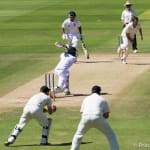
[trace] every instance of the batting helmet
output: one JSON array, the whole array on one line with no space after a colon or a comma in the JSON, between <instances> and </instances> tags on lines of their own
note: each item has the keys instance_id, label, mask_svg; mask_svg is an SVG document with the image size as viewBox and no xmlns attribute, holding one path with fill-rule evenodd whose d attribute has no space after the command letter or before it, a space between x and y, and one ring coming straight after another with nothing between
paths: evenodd
<instances>
[{"instance_id":1,"label":"batting helmet","mask_svg":"<svg viewBox=\"0 0 150 150\"><path fill-rule=\"evenodd\" d=\"M69 14L70 17L76 17L76 13L74 11L70 11Z\"/></svg>"},{"instance_id":2,"label":"batting helmet","mask_svg":"<svg viewBox=\"0 0 150 150\"><path fill-rule=\"evenodd\" d=\"M76 56L76 48L74 47L69 47L67 52L73 56Z\"/></svg>"}]
</instances>

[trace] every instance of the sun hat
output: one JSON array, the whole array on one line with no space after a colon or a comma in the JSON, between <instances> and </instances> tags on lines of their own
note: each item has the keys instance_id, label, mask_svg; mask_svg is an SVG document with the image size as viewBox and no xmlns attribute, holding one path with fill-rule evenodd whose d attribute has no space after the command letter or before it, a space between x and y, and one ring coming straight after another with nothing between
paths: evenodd
<instances>
[{"instance_id":1,"label":"sun hat","mask_svg":"<svg viewBox=\"0 0 150 150\"><path fill-rule=\"evenodd\" d=\"M132 5L132 3L128 1L125 1L127 2L123 5L125 6Z\"/></svg>"}]
</instances>

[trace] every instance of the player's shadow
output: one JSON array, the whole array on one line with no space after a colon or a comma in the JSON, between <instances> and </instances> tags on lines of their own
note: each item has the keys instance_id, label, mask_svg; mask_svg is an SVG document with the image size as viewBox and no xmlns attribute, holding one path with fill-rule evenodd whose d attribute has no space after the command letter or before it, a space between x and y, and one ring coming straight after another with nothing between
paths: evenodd
<instances>
[{"instance_id":1,"label":"player's shadow","mask_svg":"<svg viewBox=\"0 0 150 150\"><path fill-rule=\"evenodd\" d=\"M101 95L113 95L111 93L103 92L102 91Z\"/></svg>"},{"instance_id":2,"label":"player's shadow","mask_svg":"<svg viewBox=\"0 0 150 150\"><path fill-rule=\"evenodd\" d=\"M72 96L89 96L91 94L72 94ZM105 92L101 92L101 95L112 95L112 94Z\"/></svg>"},{"instance_id":3,"label":"player's shadow","mask_svg":"<svg viewBox=\"0 0 150 150\"><path fill-rule=\"evenodd\" d=\"M137 65L142 66L146 66L150 65L150 63L127 63L130 65Z\"/></svg>"},{"instance_id":4,"label":"player's shadow","mask_svg":"<svg viewBox=\"0 0 150 150\"><path fill-rule=\"evenodd\" d=\"M113 61L106 60L96 61L82 61L80 60L76 62L77 64L82 63L112 63Z\"/></svg>"},{"instance_id":5,"label":"player's shadow","mask_svg":"<svg viewBox=\"0 0 150 150\"><path fill-rule=\"evenodd\" d=\"M61 95L54 97L60 99L66 97L64 98L71 97L85 97L90 95L91 94L86 94L78 93L74 93L74 94L63 96ZM102 92L101 95L113 95L111 94L106 92Z\"/></svg>"},{"instance_id":6,"label":"player's shadow","mask_svg":"<svg viewBox=\"0 0 150 150\"><path fill-rule=\"evenodd\" d=\"M70 95L70 96L72 96L72 97L78 97L78 96L89 96L90 94L81 94L81 93L75 93L75 94ZM69 96L69 95L68 95Z\"/></svg>"},{"instance_id":7,"label":"player's shadow","mask_svg":"<svg viewBox=\"0 0 150 150\"><path fill-rule=\"evenodd\" d=\"M52 144L52 143L48 145L32 144L28 144L18 145L12 145L8 147L32 147L41 146L45 147L50 146L71 146L72 142L66 142L64 143L60 143L54 144L56 143ZM83 142L80 144L89 144L94 142Z\"/></svg>"},{"instance_id":8,"label":"player's shadow","mask_svg":"<svg viewBox=\"0 0 150 150\"><path fill-rule=\"evenodd\" d=\"M65 143L55 144L51 144L51 146L71 146L72 142L67 142L69 143ZM80 144L87 144L92 143L94 142L83 142Z\"/></svg>"}]
</instances>

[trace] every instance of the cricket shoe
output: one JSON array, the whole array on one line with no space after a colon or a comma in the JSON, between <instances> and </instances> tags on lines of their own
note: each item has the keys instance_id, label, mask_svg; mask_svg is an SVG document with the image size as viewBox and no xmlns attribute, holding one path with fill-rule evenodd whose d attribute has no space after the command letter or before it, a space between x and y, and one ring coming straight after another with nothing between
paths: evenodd
<instances>
[{"instance_id":1,"label":"cricket shoe","mask_svg":"<svg viewBox=\"0 0 150 150\"><path fill-rule=\"evenodd\" d=\"M127 64L126 60L125 59L121 57L121 60L122 64Z\"/></svg>"},{"instance_id":2,"label":"cricket shoe","mask_svg":"<svg viewBox=\"0 0 150 150\"><path fill-rule=\"evenodd\" d=\"M123 58L122 63L123 64L127 64L127 63Z\"/></svg>"},{"instance_id":3,"label":"cricket shoe","mask_svg":"<svg viewBox=\"0 0 150 150\"><path fill-rule=\"evenodd\" d=\"M5 141L7 142L4 142L5 147L6 146L10 146L8 145L13 144L13 142Z\"/></svg>"},{"instance_id":4,"label":"cricket shoe","mask_svg":"<svg viewBox=\"0 0 150 150\"><path fill-rule=\"evenodd\" d=\"M137 53L138 53L138 50L136 49L132 52Z\"/></svg>"},{"instance_id":5,"label":"cricket shoe","mask_svg":"<svg viewBox=\"0 0 150 150\"><path fill-rule=\"evenodd\" d=\"M64 92L66 96L69 95L71 95L71 92L69 91L65 92Z\"/></svg>"},{"instance_id":6,"label":"cricket shoe","mask_svg":"<svg viewBox=\"0 0 150 150\"><path fill-rule=\"evenodd\" d=\"M52 144L49 143L40 143L41 146L48 146Z\"/></svg>"},{"instance_id":7,"label":"cricket shoe","mask_svg":"<svg viewBox=\"0 0 150 150\"><path fill-rule=\"evenodd\" d=\"M15 139L15 137L11 135L8 139L8 140L4 142L5 147L6 146L10 146L9 145L14 143Z\"/></svg>"},{"instance_id":8,"label":"cricket shoe","mask_svg":"<svg viewBox=\"0 0 150 150\"><path fill-rule=\"evenodd\" d=\"M67 87L64 91L65 95L68 96L66 95L71 95L71 93Z\"/></svg>"}]
</instances>

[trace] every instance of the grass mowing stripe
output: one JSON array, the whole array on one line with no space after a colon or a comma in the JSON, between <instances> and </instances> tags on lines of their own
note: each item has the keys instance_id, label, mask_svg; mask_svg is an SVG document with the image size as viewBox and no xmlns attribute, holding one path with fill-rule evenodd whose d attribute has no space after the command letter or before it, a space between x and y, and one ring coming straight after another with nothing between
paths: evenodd
<instances>
[{"instance_id":1,"label":"grass mowing stripe","mask_svg":"<svg viewBox=\"0 0 150 150\"><path fill-rule=\"evenodd\" d=\"M96 0L92 1L88 0L86 2L77 0L75 1L66 1L36 0L28 1L24 0L20 1L0 0L1 15L3 13L0 17L0 34L4 37L0 39L0 49L1 57L7 57L7 59L0 58L1 68L7 66L6 60L8 64L15 63L10 59L15 59L16 55L19 57L24 54L20 60L22 67L26 69L26 73L29 74L28 79L34 78L30 73L34 67L39 69L35 73L37 76L54 66L55 56L50 53L57 53L55 58L58 58L58 51L53 45L56 39L61 40L60 26L62 22L67 16L68 10L74 7L78 17L81 21L83 26L83 31L87 45L92 52L113 52L116 45L116 37L121 31L120 14L123 8L124 1L102 1ZM128 99L122 100L119 96L111 105L111 109L112 111L110 121L119 141L120 149L132 150L139 149L138 144L140 143L149 143L149 128L150 124L149 119L149 102L146 97L150 97L145 88L140 92L140 88L136 85L137 88L132 87L133 91L126 98ZM44 149L59 150L69 149L70 144L61 146L57 144L70 142L75 131L80 118L78 110L75 111L59 108L57 113L53 116L54 120L50 136L50 142L51 142L57 145L49 147L44 147ZM41 128L33 121L24 131L14 146L8 149L18 149L26 150L30 149L35 150L41 150L43 147L31 145L29 144L36 144L40 141ZM149 13L142 15L145 11L149 10L149 6L150 2L147 0L141 1L133 1L134 7L141 16L140 17L144 33L144 41L140 42L138 38L139 48L142 52L149 52L149 21L148 17ZM19 110L15 110L10 117L10 113L1 115L0 120L0 130L2 133L0 146L3 150L7 149L2 143L6 138L11 130L17 122L21 112L16 112ZM92 142L92 143L81 145L82 150L93 149L98 150L100 146L103 149L108 149L108 144L105 138L96 131L92 129L83 140ZM23 71L19 73L20 69L17 64L16 68L13 68L17 75L13 82L16 82L16 79L23 84L22 79L17 79L19 75L24 75ZM40 61L33 59L33 66L26 67L27 63L24 61L31 61L26 55L32 54L33 58L39 59ZM142 86L150 87L145 82L149 81L149 74L145 76L138 84L139 85L143 82ZM8 88L10 86L5 83L0 87ZM11 10L18 13L13 16L10 15ZM20 15L21 11L27 11L27 13ZM9 16L4 16L8 9ZM127 92L123 92L122 97L126 96ZM142 94L135 97L137 92ZM7 69L4 69L4 74L7 73ZM12 83L14 87L12 89L16 87L15 83ZM27 143L28 145L20 146ZM39 65L43 69L40 70ZM116 101L119 106L117 108ZM32 133L33 136L28 136ZM71 119L73 115L75 118ZM40 58L43 53L42 59ZM141 97L142 99L142 106L141 103Z\"/></svg>"},{"instance_id":2,"label":"grass mowing stripe","mask_svg":"<svg viewBox=\"0 0 150 150\"><path fill-rule=\"evenodd\" d=\"M1 0L0 3L0 22L11 20L14 18L21 16L26 15L32 12L33 11L37 10L44 7L47 7L47 5L56 4L60 2L60 0L50 0L52 1L46 0L32 0L28 1L24 0L21 1L17 0Z\"/></svg>"},{"instance_id":3,"label":"grass mowing stripe","mask_svg":"<svg viewBox=\"0 0 150 150\"><path fill-rule=\"evenodd\" d=\"M0 62L3 62L2 59L11 59L6 63L1 63L0 70L0 82L2 87L3 87L0 91L0 96L4 95L5 94L11 90L15 89L16 87L21 85L31 80L31 79L43 74L45 72L53 69L53 67L56 63L57 59L55 58L58 57L55 53L55 55L50 54L52 55L44 54L46 55L40 54L34 54L26 55L28 54L17 55L17 58L15 54L10 56L6 55L2 57Z\"/></svg>"},{"instance_id":4,"label":"grass mowing stripe","mask_svg":"<svg viewBox=\"0 0 150 150\"><path fill-rule=\"evenodd\" d=\"M98 1L94 0L94 4L90 1L86 2L77 1L73 2L65 1L51 1L47 0L41 1L34 0L30 1L10 1L4 2L4 0L0 2L3 7L2 12L6 11L9 15L11 10L19 14L8 21L4 21L0 23L0 33L3 38L0 39L0 54L6 54L13 53L17 55L23 53L59 53L59 51L54 47L53 43L57 40L61 40L60 33L60 26L62 22L67 16L68 11L72 8L76 8L77 15L81 22L83 26L83 33L88 47L91 52L103 52L112 53L116 52L118 33L119 35L121 30L120 19L120 14L122 10L124 1L122 1L112 4L112 2ZM149 52L148 39L149 38L145 38L142 42L138 41L140 50L141 48L143 52ZM143 25L144 30L146 26L147 32L143 33L148 35L149 31L148 20L146 20ZM25 11L29 11L28 12L20 16L21 11ZM141 6L140 13L144 12L144 10ZM137 2L135 6L139 6L139 2ZM62 5L58 5L59 2ZM112 7L110 10L110 6ZM9 59L6 60L9 61Z\"/></svg>"},{"instance_id":5,"label":"grass mowing stripe","mask_svg":"<svg viewBox=\"0 0 150 150\"><path fill-rule=\"evenodd\" d=\"M117 101L117 105L112 106L116 111L120 111L122 112L121 117L128 118L128 120L131 116L131 119L134 115L134 119L146 119L150 118L149 116L150 110L149 111L150 103L149 99L150 93L149 94L150 88L150 82L148 82L150 74L150 70L147 71L138 77L127 87L120 92L115 99L119 99L119 101Z\"/></svg>"}]
</instances>

